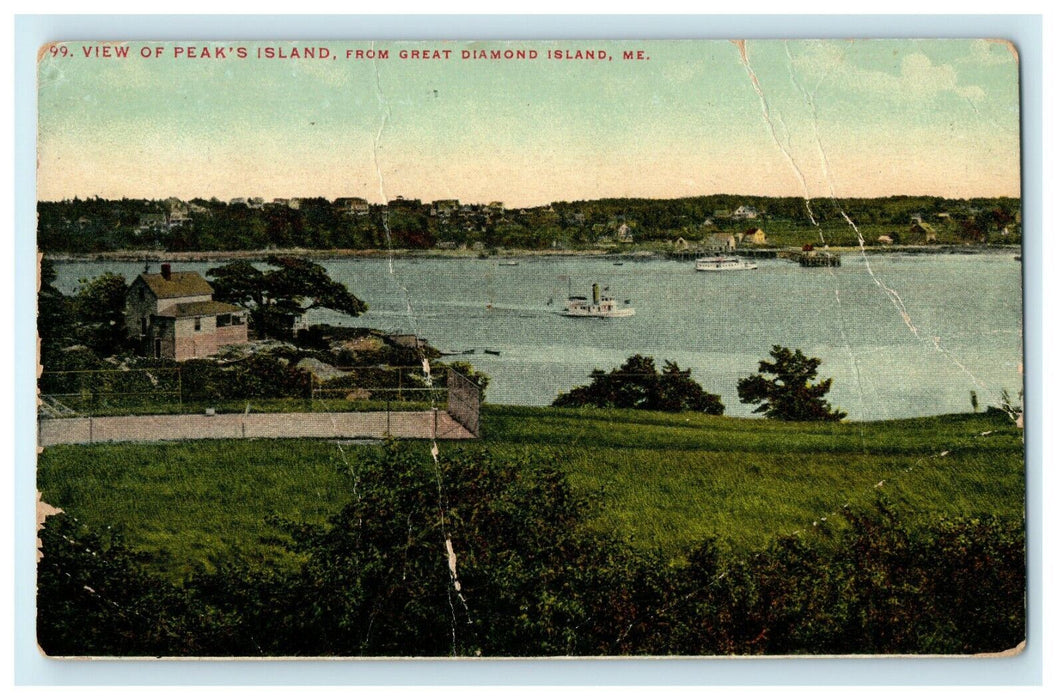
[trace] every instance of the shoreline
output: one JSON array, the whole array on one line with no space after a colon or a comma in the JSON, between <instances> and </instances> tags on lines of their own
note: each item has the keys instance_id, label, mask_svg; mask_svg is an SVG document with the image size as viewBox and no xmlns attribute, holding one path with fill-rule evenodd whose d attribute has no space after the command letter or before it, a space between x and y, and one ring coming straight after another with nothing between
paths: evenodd
<instances>
[{"instance_id":1,"label":"shoreline","mask_svg":"<svg viewBox=\"0 0 1064 700\"><path fill-rule=\"evenodd\" d=\"M120 250L95 253L42 253L44 258L56 262L222 262L240 260L261 261L272 255L304 257L315 260L394 258L448 259L454 260L527 258L538 257L565 258L569 257L588 258L606 257L630 260L685 259L702 255L719 255L725 253L709 252L636 249L628 250L606 249L501 249L492 254L471 250L405 249L315 249L294 248L267 250L198 251ZM1022 246L1017 244L999 245L979 245L944 244L939 245L840 247L828 247L827 252L843 255L883 255L892 254L915 255L939 255L995 253L1000 254L1022 254ZM771 252L795 250L790 248L768 249L753 249L730 251L726 255L764 257Z\"/></svg>"}]
</instances>

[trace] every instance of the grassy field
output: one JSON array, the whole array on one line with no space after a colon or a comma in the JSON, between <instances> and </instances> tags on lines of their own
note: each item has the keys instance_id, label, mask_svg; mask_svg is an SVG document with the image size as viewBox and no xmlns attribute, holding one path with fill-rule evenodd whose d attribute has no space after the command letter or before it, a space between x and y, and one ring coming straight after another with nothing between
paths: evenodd
<instances>
[{"instance_id":1,"label":"grassy field","mask_svg":"<svg viewBox=\"0 0 1064 700\"><path fill-rule=\"evenodd\" d=\"M635 545L677 552L684 546L711 536L736 549L758 547L781 533L840 525L839 508L870 503L882 492L916 523L946 515L992 515L1023 518L1024 476L1022 432L999 417L977 414L864 423L798 424L752 419L629 411L487 406L483 413L483 446L501 456L520 453L555 455L575 486L596 502L595 525L630 537ZM63 508L93 528L119 527L131 545L152 552L154 566L178 579L199 565L241 554L254 560L283 561L283 554L269 539L277 533L262 520L269 515L320 522L348 499L348 487L337 469L369 447L314 440L252 440L50 447L39 458L38 483L47 503ZM442 450L460 449L450 442Z\"/></svg>"}]
</instances>

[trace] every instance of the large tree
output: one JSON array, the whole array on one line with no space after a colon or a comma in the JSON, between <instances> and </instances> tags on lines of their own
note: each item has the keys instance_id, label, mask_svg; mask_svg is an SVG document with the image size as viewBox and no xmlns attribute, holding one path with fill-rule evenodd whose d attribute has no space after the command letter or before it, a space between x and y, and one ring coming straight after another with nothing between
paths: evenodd
<instances>
[{"instance_id":1,"label":"large tree","mask_svg":"<svg viewBox=\"0 0 1064 700\"><path fill-rule=\"evenodd\" d=\"M760 361L758 373L739 380L737 388L741 403L761 403L753 412L763 413L769 418L791 421L838 421L847 416L845 412L834 410L824 398L830 389L832 382L830 378L814 384L821 359L807 357L800 351L774 345L770 354L773 361Z\"/></svg>"},{"instance_id":2,"label":"large tree","mask_svg":"<svg viewBox=\"0 0 1064 700\"><path fill-rule=\"evenodd\" d=\"M71 303L77 325L77 334L80 341L101 356L109 356L122 352L125 348L128 338L125 314L127 286L123 275L107 272L90 280L82 279Z\"/></svg>"},{"instance_id":3,"label":"large tree","mask_svg":"<svg viewBox=\"0 0 1064 700\"><path fill-rule=\"evenodd\" d=\"M562 407L594 406L604 408L630 408L673 412L688 411L698 411L713 415L723 414L724 407L718 395L710 394L691 378L691 369L681 370L675 362L666 361L663 369L659 372L652 357L637 355L630 356L620 367L607 372L597 369L590 375L591 381L590 385L580 386L558 396L552 405Z\"/></svg>"},{"instance_id":4,"label":"large tree","mask_svg":"<svg viewBox=\"0 0 1064 700\"><path fill-rule=\"evenodd\" d=\"M215 298L245 307L250 311L252 326L262 335L278 337L291 336L291 319L312 309L325 308L356 317L367 311L367 305L351 293L343 284L332 279L322 266L303 258L282 256L268 256L266 263L271 269L262 270L246 261L237 261L208 270L215 293Z\"/></svg>"}]
</instances>

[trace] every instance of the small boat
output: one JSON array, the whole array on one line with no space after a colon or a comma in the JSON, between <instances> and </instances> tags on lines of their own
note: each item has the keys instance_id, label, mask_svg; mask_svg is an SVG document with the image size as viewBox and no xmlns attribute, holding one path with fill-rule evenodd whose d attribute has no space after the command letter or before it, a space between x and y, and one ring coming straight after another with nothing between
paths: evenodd
<instances>
[{"instance_id":1,"label":"small boat","mask_svg":"<svg viewBox=\"0 0 1064 700\"><path fill-rule=\"evenodd\" d=\"M625 264L622 262L614 262L613 265L616 266L622 266Z\"/></svg>"},{"instance_id":2,"label":"small boat","mask_svg":"<svg viewBox=\"0 0 1064 700\"><path fill-rule=\"evenodd\" d=\"M571 317L596 318L621 318L630 317L635 314L635 310L631 308L621 308L613 298L602 295L599 284L592 284L592 297L590 301L585 296L570 296L565 309L559 313Z\"/></svg>"},{"instance_id":3,"label":"small boat","mask_svg":"<svg viewBox=\"0 0 1064 700\"><path fill-rule=\"evenodd\" d=\"M500 266L518 266L520 262L516 261L502 261L497 264Z\"/></svg>"},{"instance_id":4,"label":"small boat","mask_svg":"<svg viewBox=\"0 0 1064 700\"><path fill-rule=\"evenodd\" d=\"M696 271L727 271L750 270L757 269L757 265L753 263L742 261L737 258L713 257L705 257L696 260Z\"/></svg>"},{"instance_id":5,"label":"small boat","mask_svg":"<svg viewBox=\"0 0 1064 700\"><path fill-rule=\"evenodd\" d=\"M485 349L483 350L484 354L494 355L497 356L501 354L501 351L492 349Z\"/></svg>"}]
</instances>

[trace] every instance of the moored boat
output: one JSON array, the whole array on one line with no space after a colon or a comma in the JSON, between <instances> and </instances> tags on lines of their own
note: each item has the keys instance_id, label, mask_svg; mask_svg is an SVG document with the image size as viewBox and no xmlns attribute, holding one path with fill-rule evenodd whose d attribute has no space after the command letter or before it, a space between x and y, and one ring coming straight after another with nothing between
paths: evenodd
<instances>
[{"instance_id":1,"label":"moored boat","mask_svg":"<svg viewBox=\"0 0 1064 700\"><path fill-rule=\"evenodd\" d=\"M750 270L757 269L757 265L750 262L740 260L737 258L713 257L704 257L696 260L696 271L729 271Z\"/></svg>"}]
</instances>

